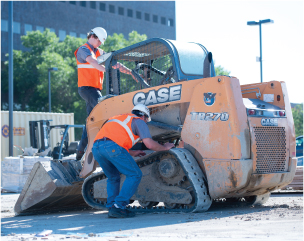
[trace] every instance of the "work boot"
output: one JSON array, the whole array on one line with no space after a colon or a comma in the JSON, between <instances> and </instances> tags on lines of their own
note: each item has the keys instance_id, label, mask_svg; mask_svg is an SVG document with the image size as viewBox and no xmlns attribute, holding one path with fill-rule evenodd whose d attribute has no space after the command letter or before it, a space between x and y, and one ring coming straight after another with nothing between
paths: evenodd
<instances>
[{"instance_id":1,"label":"work boot","mask_svg":"<svg viewBox=\"0 0 304 241\"><path fill-rule=\"evenodd\" d=\"M108 215L109 218L127 218L134 217L135 215L135 213L131 211L127 210L129 209L124 209L118 208L113 205L109 210Z\"/></svg>"},{"instance_id":2,"label":"work boot","mask_svg":"<svg viewBox=\"0 0 304 241\"><path fill-rule=\"evenodd\" d=\"M76 160L81 160L82 156L84 155L84 151L78 151L77 149L76 154Z\"/></svg>"}]
</instances>

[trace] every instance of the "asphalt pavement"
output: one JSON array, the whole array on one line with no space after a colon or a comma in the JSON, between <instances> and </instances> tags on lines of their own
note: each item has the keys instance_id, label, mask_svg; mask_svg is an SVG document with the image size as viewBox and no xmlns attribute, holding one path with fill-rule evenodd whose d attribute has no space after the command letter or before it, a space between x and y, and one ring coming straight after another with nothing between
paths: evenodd
<instances>
[{"instance_id":1,"label":"asphalt pavement","mask_svg":"<svg viewBox=\"0 0 304 241\"><path fill-rule=\"evenodd\" d=\"M303 240L303 193L286 193L284 194L272 194L267 203L262 206L253 206L222 203L214 203L207 212L199 213L160 213L138 214L136 217L127 219L109 219L107 216L107 211L93 210L74 211L27 216L15 216L13 210L14 206L19 194L1 194L1 240L76 240L83 239L93 241L93 240L122 241L127 240L132 241L136 241L140 240L144 241L151 240L163 241L172 240L172 241L189 240L193 241L200 240L283 240ZM44 231L48 236L38 237Z\"/></svg>"}]
</instances>

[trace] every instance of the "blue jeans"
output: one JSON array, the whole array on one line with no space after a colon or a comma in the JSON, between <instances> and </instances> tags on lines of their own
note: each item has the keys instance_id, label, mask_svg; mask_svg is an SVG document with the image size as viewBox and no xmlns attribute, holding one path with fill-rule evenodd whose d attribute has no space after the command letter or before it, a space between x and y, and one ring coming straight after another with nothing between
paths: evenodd
<instances>
[{"instance_id":1,"label":"blue jeans","mask_svg":"<svg viewBox=\"0 0 304 241\"><path fill-rule=\"evenodd\" d=\"M136 191L142 177L142 173L140 169L137 164L127 150L118 145L113 141L101 139L97 141L93 144L92 151L93 155L95 159L99 164L103 170L108 179L107 182L107 193L108 197L106 206L111 208L114 203L123 209L129 204L129 201ZM120 173L125 175L126 178L120 191Z\"/></svg>"},{"instance_id":2,"label":"blue jeans","mask_svg":"<svg viewBox=\"0 0 304 241\"><path fill-rule=\"evenodd\" d=\"M79 87L78 90L79 95L85 100L86 104L87 117L88 116L89 116L94 107L98 104L98 98L101 97L102 97L100 90L93 87L85 86L81 87ZM87 133L86 129L86 125L83 131L81 140L78 146L78 151L82 151L83 152L86 147L88 143Z\"/></svg>"}]
</instances>

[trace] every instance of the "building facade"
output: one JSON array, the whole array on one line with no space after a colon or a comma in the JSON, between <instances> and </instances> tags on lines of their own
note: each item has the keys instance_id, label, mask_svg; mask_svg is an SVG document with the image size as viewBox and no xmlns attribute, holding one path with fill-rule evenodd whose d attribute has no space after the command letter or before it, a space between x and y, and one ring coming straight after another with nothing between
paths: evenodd
<instances>
[{"instance_id":1,"label":"building facade","mask_svg":"<svg viewBox=\"0 0 304 241\"><path fill-rule=\"evenodd\" d=\"M63 41L67 35L77 37L86 38L86 34L90 29L100 26L107 30L108 35L118 34L122 33L127 39L129 33L134 30L141 34L146 34L148 38L158 37L176 40L176 36L175 1L13 1L13 49L27 51L21 44L21 36L26 34L26 32L36 30L43 31L47 28L56 33L60 40ZM4 56L8 51L8 2L1 0L1 57L2 61L8 59Z\"/></svg>"}]
</instances>

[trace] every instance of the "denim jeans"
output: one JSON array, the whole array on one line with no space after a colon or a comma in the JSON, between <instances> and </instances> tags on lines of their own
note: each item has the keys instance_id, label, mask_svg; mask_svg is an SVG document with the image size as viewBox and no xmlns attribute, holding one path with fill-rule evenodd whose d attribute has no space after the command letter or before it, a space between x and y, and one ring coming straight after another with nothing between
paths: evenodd
<instances>
[{"instance_id":1,"label":"denim jeans","mask_svg":"<svg viewBox=\"0 0 304 241\"><path fill-rule=\"evenodd\" d=\"M94 107L98 104L98 98L101 97L102 97L100 90L93 87L85 86L81 87L79 87L78 90L79 95L85 100L86 104L87 117L88 116L89 116ZM88 143L87 133L86 129L86 125L83 131L81 140L78 147L78 151L82 151L83 152L86 147Z\"/></svg>"},{"instance_id":2,"label":"denim jeans","mask_svg":"<svg viewBox=\"0 0 304 241\"><path fill-rule=\"evenodd\" d=\"M103 170L108 179L107 182L107 193L108 197L106 206L111 207L115 202L120 208L124 209L129 203L130 198L134 195L140 182L142 177L142 173L140 169L137 164L127 150L118 145L113 141L101 139L93 144L92 151L93 155L95 159L99 164ZM125 175L126 178L120 191L120 173Z\"/></svg>"}]
</instances>

